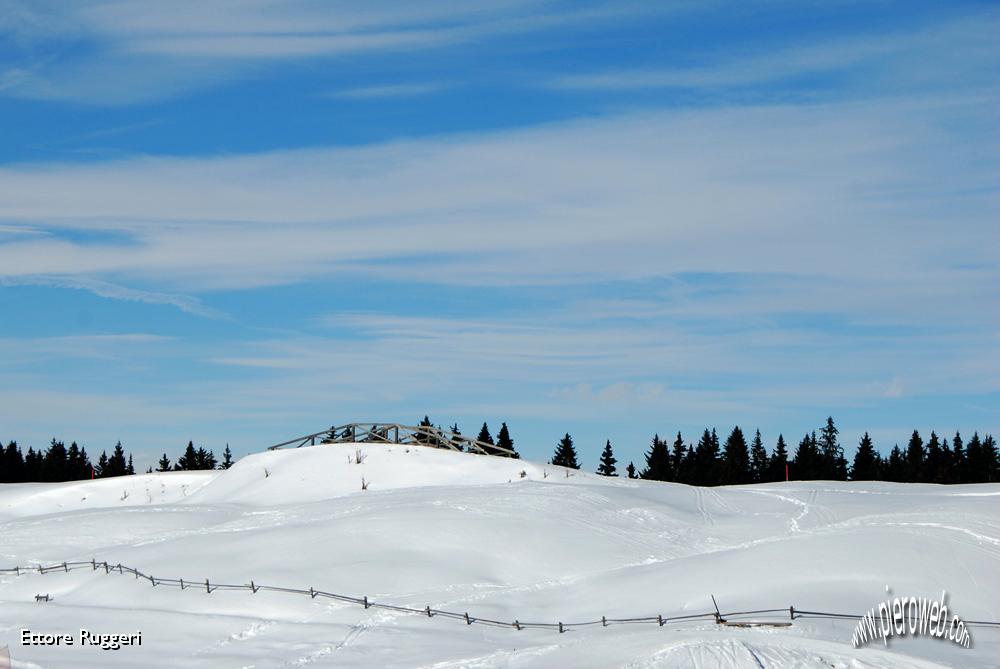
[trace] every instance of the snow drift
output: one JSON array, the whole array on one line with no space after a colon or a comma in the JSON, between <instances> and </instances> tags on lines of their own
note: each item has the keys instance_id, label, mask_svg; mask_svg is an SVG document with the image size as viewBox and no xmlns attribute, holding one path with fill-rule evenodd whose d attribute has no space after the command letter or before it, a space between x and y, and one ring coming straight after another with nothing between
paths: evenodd
<instances>
[{"instance_id":1,"label":"snow drift","mask_svg":"<svg viewBox=\"0 0 1000 669\"><path fill-rule=\"evenodd\" d=\"M75 483L0 485L0 567L96 558L131 565L156 576L320 589L409 606L449 609L500 620L572 621L706 611L713 593L726 610L788 607L860 614L886 597L887 586L900 595L937 596L945 589L954 610L967 620L1000 620L1000 485L955 486L814 482L703 489L671 484L605 478L536 463L399 445L343 444L262 453L243 458L229 471L155 474ZM566 632L490 628L277 593L181 591L86 571L0 577L0 645L10 645L16 667L293 667L994 667L1000 654L1000 630L973 629L973 649L965 650L931 639L898 639L889 646L851 647L852 622L798 618L790 629L731 629L703 621L677 626L599 626ZM64 634L84 627L99 633L143 632L143 645L110 652L88 647L21 647L20 629ZM35 603L37 593L49 593L54 601Z\"/></svg>"}]
</instances>

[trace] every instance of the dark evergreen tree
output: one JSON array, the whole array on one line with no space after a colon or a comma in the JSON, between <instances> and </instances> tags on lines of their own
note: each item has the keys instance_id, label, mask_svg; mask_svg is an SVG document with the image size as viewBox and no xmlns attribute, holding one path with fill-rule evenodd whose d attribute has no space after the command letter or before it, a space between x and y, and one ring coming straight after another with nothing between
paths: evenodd
<instances>
[{"instance_id":1,"label":"dark evergreen tree","mask_svg":"<svg viewBox=\"0 0 1000 669\"><path fill-rule=\"evenodd\" d=\"M89 479L91 475L91 465L87 454L85 448L81 449L74 440L67 451L67 480L78 480Z\"/></svg>"},{"instance_id":2,"label":"dark evergreen tree","mask_svg":"<svg viewBox=\"0 0 1000 669\"><path fill-rule=\"evenodd\" d=\"M130 452L128 459L126 470L126 475L134 475L135 473L132 456Z\"/></svg>"},{"instance_id":3,"label":"dark evergreen tree","mask_svg":"<svg viewBox=\"0 0 1000 669\"><path fill-rule=\"evenodd\" d=\"M989 463L981 441L977 431L966 445L967 475L966 482L973 483L980 483L987 482L989 477Z\"/></svg>"},{"instance_id":4,"label":"dark evergreen tree","mask_svg":"<svg viewBox=\"0 0 1000 669\"><path fill-rule=\"evenodd\" d=\"M939 438L933 430L926 445L926 455L922 477L922 481L930 483L945 483L945 472L943 471L944 459L944 454L942 450Z\"/></svg>"},{"instance_id":5,"label":"dark evergreen tree","mask_svg":"<svg viewBox=\"0 0 1000 669\"><path fill-rule=\"evenodd\" d=\"M610 477L617 477L616 466L617 461L613 454L612 447L608 439L603 450L600 459L600 464L597 471L597 474Z\"/></svg>"},{"instance_id":6,"label":"dark evergreen tree","mask_svg":"<svg viewBox=\"0 0 1000 669\"><path fill-rule=\"evenodd\" d=\"M16 441L10 441L3 451L3 466L0 470L0 482L11 483L23 482L27 480L25 473L25 459Z\"/></svg>"},{"instance_id":7,"label":"dark evergreen tree","mask_svg":"<svg viewBox=\"0 0 1000 669\"><path fill-rule=\"evenodd\" d=\"M719 481L719 446L717 434L714 429L710 432L706 428L694 451L691 473L691 481L692 485L709 486L717 485Z\"/></svg>"},{"instance_id":8,"label":"dark evergreen tree","mask_svg":"<svg viewBox=\"0 0 1000 669\"><path fill-rule=\"evenodd\" d=\"M750 482L748 446L741 428L735 426L727 438L724 448L721 461L721 473L720 482L724 485L740 485Z\"/></svg>"},{"instance_id":9,"label":"dark evergreen tree","mask_svg":"<svg viewBox=\"0 0 1000 669\"><path fill-rule=\"evenodd\" d=\"M815 433L809 434L807 433L799 443L794 457L791 478L795 480L816 480L822 476L823 467Z\"/></svg>"},{"instance_id":10,"label":"dark evergreen tree","mask_svg":"<svg viewBox=\"0 0 1000 669\"><path fill-rule=\"evenodd\" d=\"M573 469L580 469L581 465L578 460L576 451L571 437L567 432L558 444L551 462L552 465L561 466Z\"/></svg>"},{"instance_id":11,"label":"dark evergreen tree","mask_svg":"<svg viewBox=\"0 0 1000 669\"><path fill-rule=\"evenodd\" d=\"M177 461L175 465L175 470L188 471L197 469L198 461L198 456L192 441L189 441L184 453Z\"/></svg>"},{"instance_id":12,"label":"dark evergreen tree","mask_svg":"<svg viewBox=\"0 0 1000 669\"><path fill-rule=\"evenodd\" d=\"M632 479L637 479L638 477L634 464L630 461L626 469L627 478Z\"/></svg>"},{"instance_id":13,"label":"dark evergreen tree","mask_svg":"<svg viewBox=\"0 0 1000 669\"><path fill-rule=\"evenodd\" d=\"M887 459L884 470L884 479L888 481L897 482L902 482L906 480L906 472L907 466L906 459L902 451L896 443Z\"/></svg>"},{"instance_id":14,"label":"dark evergreen tree","mask_svg":"<svg viewBox=\"0 0 1000 669\"><path fill-rule=\"evenodd\" d=\"M223 460L220 466L220 468L224 470L228 470L233 465L232 455L228 442L223 452Z\"/></svg>"},{"instance_id":15,"label":"dark evergreen tree","mask_svg":"<svg viewBox=\"0 0 1000 669\"><path fill-rule=\"evenodd\" d=\"M968 465L965 451L962 439L959 432L956 431L952 444L953 462L953 468L952 483L963 483L968 481Z\"/></svg>"},{"instance_id":16,"label":"dark evergreen tree","mask_svg":"<svg viewBox=\"0 0 1000 669\"><path fill-rule=\"evenodd\" d=\"M102 453L95 468L95 478L103 478L111 475L109 468L109 459L105 451L102 451Z\"/></svg>"},{"instance_id":17,"label":"dark evergreen tree","mask_svg":"<svg viewBox=\"0 0 1000 669\"><path fill-rule=\"evenodd\" d=\"M127 474L127 463L123 449L120 440L114 448L112 455L108 459L107 467L104 474L105 477L114 476L121 476Z\"/></svg>"},{"instance_id":18,"label":"dark evergreen tree","mask_svg":"<svg viewBox=\"0 0 1000 669\"><path fill-rule=\"evenodd\" d=\"M761 435L758 428L750 447L749 481L753 483L768 482L769 466L767 453L762 441Z\"/></svg>"},{"instance_id":19,"label":"dark evergreen tree","mask_svg":"<svg viewBox=\"0 0 1000 669\"><path fill-rule=\"evenodd\" d=\"M773 482L785 481L788 462L788 456L787 447L782 435L780 433L775 448L769 460L769 480Z\"/></svg>"},{"instance_id":20,"label":"dark evergreen tree","mask_svg":"<svg viewBox=\"0 0 1000 669\"><path fill-rule=\"evenodd\" d=\"M818 446L819 450L821 475L824 479L833 480L847 480L847 463L838 440L839 431L834 424L833 417L829 416L825 425L821 430Z\"/></svg>"},{"instance_id":21,"label":"dark evergreen tree","mask_svg":"<svg viewBox=\"0 0 1000 669\"><path fill-rule=\"evenodd\" d=\"M416 441L421 444L426 445L437 446L437 441L434 437L419 432L416 436ZM428 415L425 415L423 419L419 422L419 426L425 428L434 428L433 424Z\"/></svg>"},{"instance_id":22,"label":"dark evergreen tree","mask_svg":"<svg viewBox=\"0 0 1000 669\"><path fill-rule=\"evenodd\" d=\"M498 432L496 446L499 448L504 448L513 452L513 455L508 456L516 459L520 457L515 448L506 423L504 422ZM507 453L498 450L496 454L507 456Z\"/></svg>"},{"instance_id":23,"label":"dark evergreen tree","mask_svg":"<svg viewBox=\"0 0 1000 669\"><path fill-rule=\"evenodd\" d=\"M941 439L941 465L938 476L938 482L943 483L954 483L955 471L954 473L955 461L954 454L950 447L948 439Z\"/></svg>"},{"instance_id":24,"label":"dark evergreen tree","mask_svg":"<svg viewBox=\"0 0 1000 669\"><path fill-rule=\"evenodd\" d=\"M912 434L905 453L905 467L902 481L908 482L922 482L923 476L925 465L925 452L922 438L917 430L913 430Z\"/></svg>"},{"instance_id":25,"label":"dark evergreen tree","mask_svg":"<svg viewBox=\"0 0 1000 669\"><path fill-rule=\"evenodd\" d=\"M162 456L158 463L157 472L167 472L172 470L171 463L165 452Z\"/></svg>"},{"instance_id":26,"label":"dark evergreen tree","mask_svg":"<svg viewBox=\"0 0 1000 669\"><path fill-rule=\"evenodd\" d=\"M645 453L646 466L640 475L640 477L647 480L668 481L672 479L670 453L666 442L659 439L657 433L652 441L649 452Z\"/></svg>"},{"instance_id":27,"label":"dark evergreen tree","mask_svg":"<svg viewBox=\"0 0 1000 669\"><path fill-rule=\"evenodd\" d=\"M493 454L495 450L490 447L496 445L486 422L484 422L478 435L475 440L489 445L485 447L487 454Z\"/></svg>"},{"instance_id":28,"label":"dark evergreen tree","mask_svg":"<svg viewBox=\"0 0 1000 669\"><path fill-rule=\"evenodd\" d=\"M995 441L991 434L987 434L983 441L984 460L987 466L987 482L994 482L1000 481L1000 454L998 454L997 446Z\"/></svg>"},{"instance_id":29,"label":"dark evergreen tree","mask_svg":"<svg viewBox=\"0 0 1000 669\"><path fill-rule=\"evenodd\" d=\"M53 438L49 448L44 457L43 464L43 471L41 480L49 482L59 482L68 480L68 457L67 450L64 443Z\"/></svg>"},{"instance_id":30,"label":"dark evergreen tree","mask_svg":"<svg viewBox=\"0 0 1000 669\"><path fill-rule=\"evenodd\" d=\"M872 440L866 431L860 441L859 446L855 454L851 471L851 480L858 481L863 481L878 480L880 475L880 458L874 447Z\"/></svg>"},{"instance_id":31,"label":"dark evergreen tree","mask_svg":"<svg viewBox=\"0 0 1000 669\"><path fill-rule=\"evenodd\" d=\"M456 423L451 426L450 431L452 434L452 442L451 440L452 447L459 451L463 451L464 450L462 442L457 438L462 436L458 425Z\"/></svg>"},{"instance_id":32,"label":"dark evergreen tree","mask_svg":"<svg viewBox=\"0 0 1000 669\"><path fill-rule=\"evenodd\" d=\"M684 442L680 431L679 430L674 441L671 454L671 469L673 473L673 480L679 483L689 483L690 474L685 467L685 461L688 449Z\"/></svg>"}]
</instances>

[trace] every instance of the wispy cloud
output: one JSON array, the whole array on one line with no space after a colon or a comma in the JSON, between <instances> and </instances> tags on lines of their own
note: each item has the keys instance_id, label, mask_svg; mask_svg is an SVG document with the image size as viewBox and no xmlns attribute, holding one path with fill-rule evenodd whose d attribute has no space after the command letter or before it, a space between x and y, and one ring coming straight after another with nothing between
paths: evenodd
<instances>
[{"instance_id":1,"label":"wispy cloud","mask_svg":"<svg viewBox=\"0 0 1000 669\"><path fill-rule=\"evenodd\" d=\"M780 84L818 75L840 75L832 86L842 95L845 91L857 90L885 92L930 84L940 87L945 81L956 87L978 86L991 81L997 58L994 37L1000 27L1000 20L993 12L974 18L958 20L927 30L920 29L825 39L806 44L792 42L776 47L771 44L723 52L699 54L705 64L686 67L643 67L571 74L548 80L547 86L568 90L621 91L636 89L722 89L770 86L769 93L776 96L785 90ZM812 90L823 90L823 86L814 84ZM853 75L847 82L844 75Z\"/></svg>"},{"instance_id":2,"label":"wispy cloud","mask_svg":"<svg viewBox=\"0 0 1000 669\"><path fill-rule=\"evenodd\" d=\"M259 73L261 64L350 55L376 55L473 44L503 36L554 30L651 12L638 5L602 3L585 4L534 0L490 0L460 5L435 1L405 5L377 2L317 3L300 0L281 3L264 0L212 2L131 3L121 2L25 2L6 0L0 28L13 35L22 55L0 78L0 92L27 98L66 99L98 105L131 103L172 96L185 91ZM70 40L75 46L71 63L61 58L62 45Z\"/></svg>"},{"instance_id":3,"label":"wispy cloud","mask_svg":"<svg viewBox=\"0 0 1000 669\"><path fill-rule=\"evenodd\" d=\"M421 96L439 92L448 88L447 84L440 82L430 82L426 83L392 84L360 87L341 90L327 95L334 98L363 100Z\"/></svg>"},{"instance_id":4,"label":"wispy cloud","mask_svg":"<svg viewBox=\"0 0 1000 669\"><path fill-rule=\"evenodd\" d=\"M98 296L112 299L173 306L185 312L209 318L227 318L224 313L206 306L196 297L130 288L92 277L35 274L24 276L0 276L0 286L37 285L88 291Z\"/></svg>"}]
</instances>

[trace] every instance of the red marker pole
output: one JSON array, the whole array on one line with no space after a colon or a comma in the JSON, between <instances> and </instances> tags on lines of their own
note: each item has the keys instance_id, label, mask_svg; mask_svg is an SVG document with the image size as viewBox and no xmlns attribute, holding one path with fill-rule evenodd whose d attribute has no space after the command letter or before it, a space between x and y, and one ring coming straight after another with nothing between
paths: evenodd
<instances>
[{"instance_id":1,"label":"red marker pole","mask_svg":"<svg viewBox=\"0 0 1000 669\"><path fill-rule=\"evenodd\" d=\"M785 468L786 478L786 482L790 481L789 480L789 466L787 462L786 463Z\"/></svg>"},{"instance_id":2,"label":"red marker pole","mask_svg":"<svg viewBox=\"0 0 1000 669\"><path fill-rule=\"evenodd\" d=\"M93 466L92 464L91 471L91 479L94 480L95 476L95 471Z\"/></svg>"}]
</instances>

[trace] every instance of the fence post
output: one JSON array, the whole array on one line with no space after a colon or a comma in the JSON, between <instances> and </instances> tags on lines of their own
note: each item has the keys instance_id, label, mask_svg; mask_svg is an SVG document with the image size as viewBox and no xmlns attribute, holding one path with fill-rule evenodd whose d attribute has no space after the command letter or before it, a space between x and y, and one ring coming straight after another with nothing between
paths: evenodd
<instances>
[{"instance_id":1,"label":"fence post","mask_svg":"<svg viewBox=\"0 0 1000 669\"><path fill-rule=\"evenodd\" d=\"M93 570L96 571L97 566L96 565L96 560L92 558L91 562Z\"/></svg>"},{"instance_id":2,"label":"fence post","mask_svg":"<svg viewBox=\"0 0 1000 669\"><path fill-rule=\"evenodd\" d=\"M67 562L64 561L62 565L64 569L64 572L68 572L68 567Z\"/></svg>"},{"instance_id":3,"label":"fence post","mask_svg":"<svg viewBox=\"0 0 1000 669\"><path fill-rule=\"evenodd\" d=\"M790 620L794 620L794 616L795 612L794 606L790 606L789 609L790 616Z\"/></svg>"},{"instance_id":4,"label":"fence post","mask_svg":"<svg viewBox=\"0 0 1000 669\"><path fill-rule=\"evenodd\" d=\"M20 570L19 566L16 566L15 568L15 572L18 577L20 574Z\"/></svg>"},{"instance_id":5,"label":"fence post","mask_svg":"<svg viewBox=\"0 0 1000 669\"><path fill-rule=\"evenodd\" d=\"M182 591L185 589L185 586L183 578L181 578L179 579L180 583L180 587Z\"/></svg>"},{"instance_id":6,"label":"fence post","mask_svg":"<svg viewBox=\"0 0 1000 669\"><path fill-rule=\"evenodd\" d=\"M121 564L120 563L117 565L120 575L123 575L123 569Z\"/></svg>"},{"instance_id":7,"label":"fence post","mask_svg":"<svg viewBox=\"0 0 1000 669\"><path fill-rule=\"evenodd\" d=\"M515 628L519 631L521 630L521 626L518 620L515 620L514 623Z\"/></svg>"},{"instance_id":8,"label":"fence post","mask_svg":"<svg viewBox=\"0 0 1000 669\"><path fill-rule=\"evenodd\" d=\"M316 592L312 586L310 588L310 595L313 600L316 596Z\"/></svg>"},{"instance_id":9,"label":"fence post","mask_svg":"<svg viewBox=\"0 0 1000 669\"><path fill-rule=\"evenodd\" d=\"M155 578L151 576L149 576L149 578L151 582L154 587L157 585Z\"/></svg>"},{"instance_id":10,"label":"fence post","mask_svg":"<svg viewBox=\"0 0 1000 669\"><path fill-rule=\"evenodd\" d=\"M367 595L365 595L363 599L364 607L367 610L370 606Z\"/></svg>"},{"instance_id":11,"label":"fence post","mask_svg":"<svg viewBox=\"0 0 1000 669\"><path fill-rule=\"evenodd\" d=\"M205 584L207 593L210 593L211 591L209 581L210 580L206 578Z\"/></svg>"},{"instance_id":12,"label":"fence post","mask_svg":"<svg viewBox=\"0 0 1000 669\"><path fill-rule=\"evenodd\" d=\"M472 623L468 613L466 611L464 615L467 625L471 625Z\"/></svg>"},{"instance_id":13,"label":"fence post","mask_svg":"<svg viewBox=\"0 0 1000 669\"><path fill-rule=\"evenodd\" d=\"M253 593L256 594L257 590L258 589L253 580L252 579L250 585Z\"/></svg>"},{"instance_id":14,"label":"fence post","mask_svg":"<svg viewBox=\"0 0 1000 669\"><path fill-rule=\"evenodd\" d=\"M426 608L426 612L428 617L432 617L432 613L429 604Z\"/></svg>"},{"instance_id":15,"label":"fence post","mask_svg":"<svg viewBox=\"0 0 1000 669\"><path fill-rule=\"evenodd\" d=\"M562 633L564 633L564 627L562 622L559 622L558 625L560 635Z\"/></svg>"},{"instance_id":16,"label":"fence post","mask_svg":"<svg viewBox=\"0 0 1000 669\"><path fill-rule=\"evenodd\" d=\"M603 627L607 627L607 621L605 616L602 616L602 625Z\"/></svg>"},{"instance_id":17,"label":"fence post","mask_svg":"<svg viewBox=\"0 0 1000 669\"><path fill-rule=\"evenodd\" d=\"M657 618L658 623L661 628L664 624L664 620L662 616L663 615L658 615Z\"/></svg>"},{"instance_id":18,"label":"fence post","mask_svg":"<svg viewBox=\"0 0 1000 669\"><path fill-rule=\"evenodd\" d=\"M42 565L38 564L39 574L43 574L44 572Z\"/></svg>"}]
</instances>

